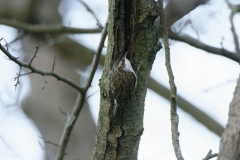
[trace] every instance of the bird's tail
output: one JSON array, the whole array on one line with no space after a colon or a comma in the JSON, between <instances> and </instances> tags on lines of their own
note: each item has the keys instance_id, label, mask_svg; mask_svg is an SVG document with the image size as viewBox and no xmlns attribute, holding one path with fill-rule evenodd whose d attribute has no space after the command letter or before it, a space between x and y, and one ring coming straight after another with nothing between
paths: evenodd
<instances>
[{"instance_id":1,"label":"bird's tail","mask_svg":"<svg viewBox=\"0 0 240 160\"><path fill-rule=\"evenodd\" d=\"M114 105L112 111L112 117L113 121L117 122L117 120L118 122L121 117L122 111L122 107L118 104L116 100L114 98Z\"/></svg>"}]
</instances>

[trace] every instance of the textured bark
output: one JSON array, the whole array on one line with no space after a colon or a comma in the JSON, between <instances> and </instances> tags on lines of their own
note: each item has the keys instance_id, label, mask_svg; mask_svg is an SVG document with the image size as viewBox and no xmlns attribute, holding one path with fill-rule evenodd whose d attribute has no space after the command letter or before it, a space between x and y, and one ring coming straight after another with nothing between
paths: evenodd
<instances>
[{"instance_id":1,"label":"textured bark","mask_svg":"<svg viewBox=\"0 0 240 160\"><path fill-rule=\"evenodd\" d=\"M235 90L233 99L231 103L230 102L229 118L228 123L224 132L221 139L220 150L218 158L218 160L239 160L240 158L240 79L238 79L237 85Z\"/></svg>"},{"instance_id":2,"label":"textured bark","mask_svg":"<svg viewBox=\"0 0 240 160\"><path fill-rule=\"evenodd\" d=\"M97 160L107 159L108 160L120 159L129 160L127 159L133 160L137 159L137 156L140 139L143 131L143 117L144 105L148 82L148 80L154 59L157 52L161 47L160 43L158 41L158 28L154 26L154 22L159 13L156 2L153 0L137 0L130 1L118 0L120 1L110 0L109 3L109 17L108 40L108 49L102 77L99 84L101 91L101 101L97 132L92 159ZM110 118L111 110L113 106L113 99L110 94L109 82L111 67L116 59L124 54L126 50L130 50L129 57L135 71L141 63L141 67L138 73L138 85L130 103L123 111L120 123L113 123Z\"/></svg>"}]
</instances>

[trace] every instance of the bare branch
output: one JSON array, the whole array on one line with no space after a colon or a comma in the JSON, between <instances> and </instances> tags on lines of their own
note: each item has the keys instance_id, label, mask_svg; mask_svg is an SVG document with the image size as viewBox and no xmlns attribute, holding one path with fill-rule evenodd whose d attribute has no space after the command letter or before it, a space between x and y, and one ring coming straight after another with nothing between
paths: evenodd
<instances>
[{"instance_id":1,"label":"bare branch","mask_svg":"<svg viewBox=\"0 0 240 160\"><path fill-rule=\"evenodd\" d=\"M70 117L66 123L60 141L59 146L55 160L62 160L65 155L65 150L68 143L69 138L71 133L76 120L80 112L83 105L84 101L83 97L85 97L85 94L80 95L80 93L79 93L77 98L72 112ZM77 114L76 112L77 110Z\"/></svg>"},{"instance_id":2,"label":"bare branch","mask_svg":"<svg viewBox=\"0 0 240 160\"><path fill-rule=\"evenodd\" d=\"M50 141L45 140L43 137L37 136L40 138L46 143L53 145L57 147L59 147L59 145Z\"/></svg>"},{"instance_id":3,"label":"bare branch","mask_svg":"<svg viewBox=\"0 0 240 160\"><path fill-rule=\"evenodd\" d=\"M65 150L71 133L74 125L80 113L83 106L88 88L90 87L95 73L100 60L101 55L104 44L107 34L107 22L103 30L102 35L97 52L94 56L92 64L92 68L91 68L89 77L84 87L84 88L79 87L77 84L70 80L53 72L55 63L55 59L54 57L54 61L52 69L52 72L44 71L42 71L32 66L33 59L35 58L38 50L38 46L35 53L33 57L30 61L29 63L24 63L18 60L19 59L13 56L0 44L0 49L9 59L13 61L21 67L29 68L32 71L28 73L36 73L42 75L44 80L44 89L46 83L45 76L52 76L56 78L59 80L64 82L68 84L79 91L81 93L79 93L77 98L76 103L70 116L65 126L65 128L62 134L58 151L56 156L56 160L62 160L65 154ZM20 75L18 76L22 75L20 74L21 70L18 75Z\"/></svg>"},{"instance_id":4,"label":"bare branch","mask_svg":"<svg viewBox=\"0 0 240 160\"><path fill-rule=\"evenodd\" d=\"M102 31L103 27L97 17L94 13L94 11L82 0L77 0L80 2L86 7L87 11L91 13L97 22L98 27L99 27Z\"/></svg>"},{"instance_id":5,"label":"bare branch","mask_svg":"<svg viewBox=\"0 0 240 160\"><path fill-rule=\"evenodd\" d=\"M61 34L65 33L72 34L85 34L96 33L100 33L101 31L102 30L98 28L88 29L79 28L67 27L60 24L49 24L35 25L29 24L22 22L10 20L4 19L4 20L0 18L0 21L4 21L4 23L2 24L9 26L19 29L21 29L25 31L30 33L41 34L48 34L46 33L53 34Z\"/></svg>"},{"instance_id":6,"label":"bare branch","mask_svg":"<svg viewBox=\"0 0 240 160\"><path fill-rule=\"evenodd\" d=\"M89 98L98 92L100 90L98 90L94 92L85 98L88 99Z\"/></svg>"},{"instance_id":7,"label":"bare branch","mask_svg":"<svg viewBox=\"0 0 240 160\"><path fill-rule=\"evenodd\" d=\"M197 107L179 95L177 95L178 105L179 107L187 113L194 117L195 119L206 127L211 131L220 137L222 134L224 130L224 127L220 125L217 121L212 118ZM149 88L158 94L167 99L169 99L169 96L170 92L168 88L162 85L155 80L151 77L149 79Z\"/></svg>"},{"instance_id":8,"label":"bare branch","mask_svg":"<svg viewBox=\"0 0 240 160\"><path fill-rule=\"evenodd\" d=\"M39 46L37 46L34 54L29 63L29 65L30 67L33 61L36 57L37 51L38 53Z\"/></svg>"},{"instance_id":9,"label":"bare branch","mask_svg":"<svg viewBox=\"0 0 240 160\"><path fill-rule=\"evenodd\" d=\"M85 83L84 90L87 91L87 90L90 86L92 82L95 72L99 63L103 47L104 47L104 43L107 35L107 28L108 24L107 22L103 30L101 39L98 47L97 54L95 54L93 60L92 64L92 68L91 68L89 77L86 84Z\"/></svg>"},{"instance_id":10,"label":"bare branch","mask_svg":"<svg viewBox=\"0 0 240 160\"><path fill-rule=\"evenodd\" d=\"M191 27L194 31L196 34L198 39L200 40L200 36L197 30L194 26L191 20L190 19L189 23Z\"/></svg>"},{"instance_id":11,"label":"bare branch","mask_svg":"<svg viewBox=\"0 0 240 160\"><path fill-rule=\"evenodd\" d=\"M227 1L226 1L228 5L228 6L231 10L231 13L229 19L230 19L231 29L235 45L235 48L238 56L240 57L240 49L239 45L238 36L236 32L235 27L233 22L233 18L236 13L238 12L238 8L232 5ZM240 64L240 59L239 62Z\"/></svg>"},{"instance_id":12,"label":"bare branch","mask_svg":"<svg viewBox=\"0 0 240 160\"><path fill-rule=\"evenodd\" d=\"M59 109L60 111L63 115L67 116L69 115L60 108Z\"/></svg>"},{"instance_id":13,"label":"bare branch","mask_svg":"<svg viewBox=\"0 0 240 160\"><path fill-rule=\"evenodd\" d=\"M14 78L14 81L16 81L16 84L14 85L15 87L15 91L17 87L20 83L21 71L22 67L20 65L19 73L17 73L17 77Z\"/></svg>"},{"instance_id":14,"label":"bare branch","mask_svg":"<svg viewBox=\"0 0 240 160\"><path fill-rule=\"evenodd\" d=\"M7 41L3 38L1 38L0 41L3 40L4 40L6 44L5 45L7 49L8 52L8 45Z\"/></svg>"},{"instance_id":15,"label":"bare branch","mask_svg":"<svg viewBox=\"0 0 240 160\"><path fill-rule=\"evenodd\" d=\"M210 52L214 54L223 56L235 61L238 62L240 61L240 56L239 56L236 54L227 50L226 51L223 47L222 49L210 46L199 41L198 40L186 35L179 35L172 32L169 32L169 37L172 39L187 43L188 44L192 46L203 50L207 52Z\"/></svg>"},{"instance_id":16,"label":"bare branch","mask_svg":"<svg viewBox=\"0 0 240 160\"><path fill-rule=\"evenodd\" d=\"M10 45L17 41L21 39L25 36L27 35L26 32L23 31L19 33L18 32L18 36L10 42L7 44Z\"/></svg>"},{"instance_id":17,"label":"bare branch","mask_svg":"<svg viewBox=\"0 0 240 160\"><path fill-rule=\"evenodd\" d=\"M56 54L54 57L52 68L52 72L54 72L54 69L56 62L55 63L56 58Z\"/></svg>"},{"instance_id":18,"label":"bare branch","mask_svg":"<svg viewBox=\"0 0 240 160\"><path fill-rule=\"evenodd\" d=\"M212 154L212 150L210 149L206 156L203 160L209 160L210 159L218 156L218 153Z\"/></svg>"},{"instance_id":19,"label":"bare branch","mask_svg":"<svg viewBox=\"0 0 240 160\"><path fill-rule=\"evenodd\" d=\"M46 87L47 82L44 75L43 77L42 75L43 81L43 85L42 89L43 91Z\"/></svg>"},{"instance_id":20,"label":"bare branch","mask_svg":"<svg viewBox=\"0 0 240 160\"><path fill-rule=\"evenodd\" d=\"M178 27L178 29L175 28L175 27L172 28L173 31L178 34L181 33L182 31L189 24L190 19L187 19L185 22L182 22L184 24ZM169 36L171 36L169 35ZM178 30L178 31L177 30Z\"/></svg>"},{"instance_id":21,"label":"bare branch","mask_svg":"<svg viewBox=\"0 0 240 160\"><path fill-rule=\"evenodd\" d=\"M11 55L9 51L7 51L0 43L0 50L2 50L2 51L9 59L13 61L21 67L24 67L30 69L32 73L35 73L39 74L43 76L50 76L54 77L58 80L64 82L72 87L82 93L83 92L83 88L81 88L78 84L67 78L53 72L45 71L40 70L32 66L28 63L24 63L19 60L15 57Z\"/></svg>"},{"instance_id":22,"label":"bare branch","mask_svg":"<svg viewBox=\"0 0 240 160\"><path fill-rule=\"evenodd\" d=\"M171 107L171 121L172 139L172 143L174 148L175 154L178 160L184 160L183 156L182 155L180 146L179 141L179 134L178 129L179 117L177 113L177 103L176 105L177 99L177 89L174 81L174 77L173 72L171 67L170 56L170 51L168 39L168 31L166 23L165 15L163 7L163 2L162 0L158 0L158 4L160 12L160 22L163 32L163 36L165 52L165 63L167 70L169 78L169 82L171 91L170 99Z\"/></svg>"},{"instance_id":23,"label":"bare branch","mask_svg":"<svg viewBox=\"0 0 240 160\"><path fill-rule=\"evenodd\" d=\"M24 76L34 73L32 72L26 72L28 73L24 73L19 76Z\"/></svg>"},{"instance_id":24,"label":"bare branch","mask_svg":"<svg viewBox=\"0 0 240 160\"><path fill-rule=\"evenodd\" d=\"M76 102L69 119L68 120L63 131L59 145L60 145L59 150L58 148L57 154L55 160L62 160L65 154L65 150L68 143L69 138L75 123L82 109L83 105L85 101L86 93L89 88L91 84L99 62L104 44L107 34L107 26L108 28L107 22L102 32L102 36L98 47L97 54L95 54L93 59L92 66L89 77L81 93L81 96L79 93Z\"/></svg>"}]
</instances>

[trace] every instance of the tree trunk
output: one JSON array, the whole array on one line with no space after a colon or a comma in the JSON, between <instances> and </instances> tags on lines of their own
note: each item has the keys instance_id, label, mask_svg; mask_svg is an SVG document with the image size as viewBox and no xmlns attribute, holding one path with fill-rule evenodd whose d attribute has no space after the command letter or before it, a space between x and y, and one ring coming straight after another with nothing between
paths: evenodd
<instances>
[{"instance_id":1,"label":"tree trunk","mask_svg":"<svg viewBox=\"0 0 240 160\"><path fill-rule=\"evenodd\" d=\"M159 14L157 5L154 0L110 0L109 3L108 48L102 77L99 84L100 88L101 101L100 108L97 131L92 159L95 160L101 160L103 159L112 160L116 159L133 160L137 159L140 138L143 132L143 118L145 98L148 84L148 80L155 56L161 47L159 40L159 26L154 25L155 20ZM129 57L135 72L141 63L141 66L138 73L138 82L137 87L131 101L127 107L128 108L123 109L120 119L120 123L116 123L111 120L111 111L113 107L113 98L110 93L110 73L113 63L116 61L117 57L122 57L126 51L129 51Z\"/></svg>"},{"instance_id":2,"label":"tree trunk","mask_svg":"<svg viewBox=\"0 0 240 160\"><path fill-rule=\"evenodd\" d=\"M230 102L229 117L228 123L224 132L221 139L220 150L218 157L218 160L239 160L240 158L240 79L238 79L237 85L235 90L233 99L231 103Z\"/></svg>"}]
</instances>

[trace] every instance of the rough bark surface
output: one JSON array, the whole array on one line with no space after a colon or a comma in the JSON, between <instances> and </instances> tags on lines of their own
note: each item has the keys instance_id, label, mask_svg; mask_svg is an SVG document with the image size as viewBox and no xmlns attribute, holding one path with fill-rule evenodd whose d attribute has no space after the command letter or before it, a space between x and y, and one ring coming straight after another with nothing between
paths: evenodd
<instances>
[{"instance_id":1,"label":"rough bark surface","mask_svg":"<svg viewBox=\"0 0 240 160\"><path fill-rule=\"evenodd\" d=\"M104 159L109 160L119 159L123 160L133 160L137 159L137 156L140 139L143 131L143 119L144 105L148 82L148 80L155 56L161 47L160 43L158 41L159 36L158 33L159 25L157 28L154 24L155 20L159 14L156 2L153 0L134 0L130 1L118 0L109 0L109 13L108 44L108 49L102 77L99 84L100 88L101 100L99 118L92 159L96 160L100 160ZM122 56L129 49L129 58L135 71L141 63L141 66L138 75L138 85L130 103L122 112L122 116L119 123L115 123L110 119L111 115L111 109L113 106L113 99L110 93L109 83L111 67L117 58Z\"/></svg>"},{"instance_id":2,"label":"rough bark surface","mask_svg":"<svg viewBox=\"0 0 240 160\"><path fill-rule=\"evenodd\" d=\"M239 160L240 158L240 79L238 79L237 85L235 90L233 99L231 103L230 102L229 117L228 123L224 132L221 139L220 150L218 157L218 160Z\"/></svg>"}]
</instances>

